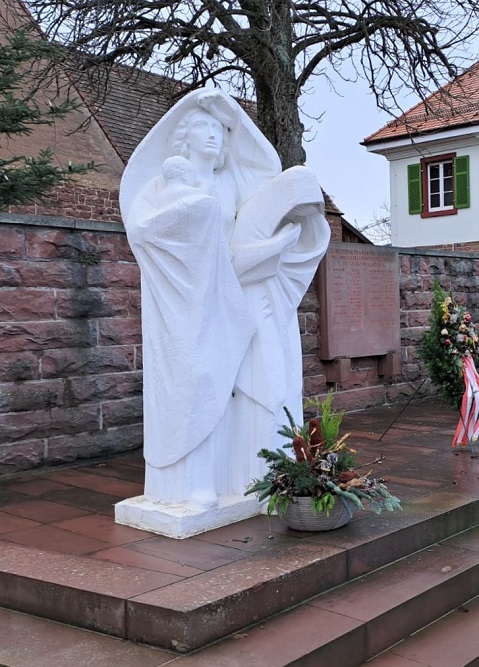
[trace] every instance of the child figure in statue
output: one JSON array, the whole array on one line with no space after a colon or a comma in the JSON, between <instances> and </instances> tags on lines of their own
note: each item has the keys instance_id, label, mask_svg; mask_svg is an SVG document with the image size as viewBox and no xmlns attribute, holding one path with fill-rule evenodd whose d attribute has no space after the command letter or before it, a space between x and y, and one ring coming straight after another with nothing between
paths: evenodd
<instances>
[{"instance_id":1,"label":"child figure in statue","mask_svg":"<svg viewBox=\"0 0 479 667\"><path fill-rule=\"evenodd\" d=\"M181 156L173 156L165 160L162 166L162 172L165 180L166 190L164 196L164 202L168 196L172 199L194 193L194 187L197 180L197 176L196 171L189 160Z\"/></svg>"}]
</instances>

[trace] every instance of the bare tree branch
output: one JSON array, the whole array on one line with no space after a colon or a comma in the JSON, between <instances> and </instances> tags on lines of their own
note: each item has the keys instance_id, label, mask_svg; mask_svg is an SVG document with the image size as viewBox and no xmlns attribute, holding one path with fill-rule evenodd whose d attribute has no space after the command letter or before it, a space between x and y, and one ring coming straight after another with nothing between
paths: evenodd
<instances>
[{"instance_id":1,"label":"bare tree branch","mask_svg":"<svg viewBox=\"0 0 479 667\"><path fill-rule=\"evenodd\" d=\"M479 0L202 0L25 0L50 38L61 41L87 56L87 65L120 63L149 69L177 78L190 86L201 86L210 81L227 84L233 93L248 91L257 101L259 126L276 147L285 167L305 160L302 142L303 129L298 112L299 95L313 76L323 76L326 65L341 76L345 65L352 63L358 75L367 79L378 106L384 109L400 108L399 95L406 89L413 91L423 99L470 64L477 54L467 52L471 41L479 33Z\"/></svg>"}]
</instances>

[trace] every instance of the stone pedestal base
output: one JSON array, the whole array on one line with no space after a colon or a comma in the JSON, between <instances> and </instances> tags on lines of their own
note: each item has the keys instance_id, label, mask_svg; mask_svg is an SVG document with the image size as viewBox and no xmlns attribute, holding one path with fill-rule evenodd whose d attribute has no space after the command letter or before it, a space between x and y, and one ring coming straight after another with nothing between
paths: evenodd
<instances>
[{"instance_id":1,"label":"stone pedestal base","mask_svg":"<svg viewBox=\"0 0 479 667\"><path fill-rule=\"evenodd\" d=\"M186 503L177 505L150 502L143 496L137 496L120 502L115 505L115 522L121 524L177 539L183 539L261 514L262 508L256 497L232 496L221 500L217 506L205 509L196 505Z\"/></svg>"}]
</instances>

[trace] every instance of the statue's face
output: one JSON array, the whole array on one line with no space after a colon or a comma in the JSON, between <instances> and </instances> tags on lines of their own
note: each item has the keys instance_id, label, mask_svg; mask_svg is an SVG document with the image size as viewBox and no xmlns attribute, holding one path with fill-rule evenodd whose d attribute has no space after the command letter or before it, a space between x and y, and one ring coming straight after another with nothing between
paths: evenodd
<instances>
[{"instance_id":1,"label":"statue's face","mask_svg":"<svg viewBox=\"0 0 479 667\"><path fill-rule=\"evenodd\" d=\"M224 129L220 122L204 111L199 111L193 113L189 119L186 134L186 139L188 146L189 152L195 152L206 157L217 157L220 153L222 148L224 135Z\"/></svg>"}]
</instances>

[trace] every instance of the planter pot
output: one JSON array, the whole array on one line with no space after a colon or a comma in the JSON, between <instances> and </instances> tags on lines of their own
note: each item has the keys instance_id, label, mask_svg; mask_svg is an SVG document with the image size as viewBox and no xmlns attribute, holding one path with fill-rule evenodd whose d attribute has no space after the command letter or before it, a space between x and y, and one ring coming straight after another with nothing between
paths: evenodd
<instances>
[{"instance_id":1,"label":"planter pot","mask_svg":"<svg viewBox=\"0 0 479 667\"><path fill-rule=\"evenodd\" d=\"M336 497L335 503L328 516L326 512L321 512L317 514L313 513L311 505L311 497L298 497L293 499L285 513L281 518L284 523L291 529L303 531L323 531L332 530L343 526L349 522L352 518L357 509L356 505L349 500L344 498Z\"/></svg>"}]
</instances>

